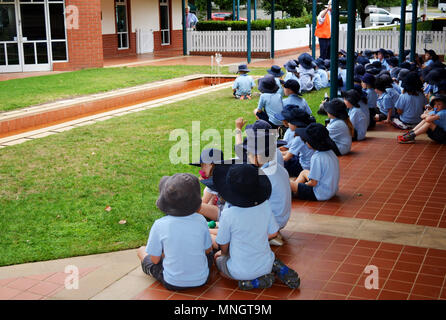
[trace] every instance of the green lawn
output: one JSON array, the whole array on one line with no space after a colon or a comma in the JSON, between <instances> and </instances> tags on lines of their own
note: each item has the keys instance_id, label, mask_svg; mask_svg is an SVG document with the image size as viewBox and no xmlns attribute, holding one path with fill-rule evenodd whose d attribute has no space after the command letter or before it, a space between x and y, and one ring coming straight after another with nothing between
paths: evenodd
<instances>
[{"instance_id":1,"label":"green lawn","mask_svg":"<svg viewBox=\"0 0 446 320\"><path fill-rule=\"evenodd\" d=\"M0 150L0 266L113 251L137 247L146 243L151 224L162 215L155 205L158 194L158 182L162 176L182 172L189 172L198 175L198 168L187 165L172 165L168 157L169 149L176 141L169 141L170 130L184 127L190 134L192 121L201 121L201 131L210 128L216 128L222 133L225 128L234 130L234 120L241 115L250 122L255 121L251 111L257 106L258 96L249 101L240 101L232 98L232 92L229 88L217 92L149 110L112 119L106 121ZM316 112L326 90L304 95L310 106ZM118 222L123 219L127 221L123 226ZM106 206L111 206L111 212L105 210ZM203 141L202 148L209 142Z\"/></svg>"},{"instance_id":2,"label":"green lawn","mask_svg":"<svg viewBox=\"0 0 446 320\"><path fill-rule=\"evenodd\" d=\"M146 66L144 67L133 67L88 69L77 71L51 75L9 80L0 82L0 112L13 110L43 103L72 97L104 92L116 89L130 87L146 83L184 76L192 74L205 73L210 73L212 69L208 66ZM265 68L254 68L251 74L256 75L261 75L265 74ZM222 73L228 73L228 68L224 66L221 70Z\"/></svg>"}]
</instances>

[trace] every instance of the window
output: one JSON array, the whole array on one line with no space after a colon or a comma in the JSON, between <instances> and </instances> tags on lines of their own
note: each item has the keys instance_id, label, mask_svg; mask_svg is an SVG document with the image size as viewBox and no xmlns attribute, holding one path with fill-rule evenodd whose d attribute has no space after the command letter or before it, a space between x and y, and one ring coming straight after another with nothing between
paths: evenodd
<instances>
[{"instance_id":1,"label":"window","mask_svg":"<svg viewBox=\"0 0 446 320\"><path fill-rule=\"evenodd\" d=\"M170 43L170 36L169 15L169 0L160 0L160 22L161 40L161 44L164 45L169 45Z\"/></svg>"},{"instance_id":2,"label":"window","mask_svg":"<svg viewBox=\"0 0 446 320\"><path fill-rule=\"evenodd\" d=\"M127 0L115 0L116 8L116 28L118 36L118 49L129 49L129 34L128 29L127 6Z\"/></svg>"},{"instance_id":3,"label":"window","mask_svg":"<svg viewBox=\"0 0 446 320\"><path fill-rule=\"evenodd\" d=\"M66 34L65 17L65 10L64 1L50 0L48 5L50 32L51 45L52 59L54 61L68 61L67 46Z\"/></svg>"}]
</instances>

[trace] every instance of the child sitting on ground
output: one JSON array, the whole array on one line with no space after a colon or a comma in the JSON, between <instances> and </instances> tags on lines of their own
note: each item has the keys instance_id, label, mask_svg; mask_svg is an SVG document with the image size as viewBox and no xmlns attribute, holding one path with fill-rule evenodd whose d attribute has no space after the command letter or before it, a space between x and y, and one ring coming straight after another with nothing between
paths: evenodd
<instances>
[{"instance_id":1,"label":"child sitting on ground","mask_svg":"<svg viewBox=\"0 0 446 320\"><path fill-rule=\"evenodd\" d=\"M312 121L309 115L301 109L295 106L287 105L281 113L276 115L276 118L281 119L288 128L285 134L286 135L287 145L283 147L283 152L284 166L290 176L295 177L299 176L300 172L305 169L310 169L310 163L314 150L306 146L299 136L294 133L297 128L306 128Z\"/></svg>"},{"instance_id":2,"label":"child sitting on ground","mask_svg":"<svg viewBox=\"0 0 446 320\"><path fill-rule=\"evenodd\" d=\"M306 128L302 128L296 129L296 132L309 147L316 150L311 159L311 170L303 170L299 176L295 181L290 181L291 188L293 193L293 197L303 200L318 201L330 200L336 193L339 187L340 174L339 161L335 154L332 150L333 144L329 136L328 130L322 125L318 123L312 123Z\"/></svg>"},{"instance_id":3,"label":"child sitting on ground","mask_svg":"<svg viewBox=\"0 0 446 320\"><path fill-rule=\"evenodd\" d=\"M268 68L267 73L273 76L279 88L278 92L283 98L284 92L282 86L282 82L281 78L283 77L284 73L278 65L273 65L269 70Z\"/></svg>"},{"instance_id":4,"label":"child sitting on ground","mask_svg":"<svg viewBox=\"0 0 446 320\"><path fill-rule=\"evenodd\" d=\"M312 116L312 111L305 99L304 99L300 93L300 85L298 81L291 79L287 80L284 84L284 92L287 97L288 95L288 98L283 99L283 105L293 105L297 106L305 111L308 115Z\"/></svg>"},{"instance_id":5,"label":"child sitting on ground","mask_svg":"<svg viewBox=\"0 0 446 320\"><path fill-rule=\"evenodd\" d=\"M378 97L376 92L375 91L375 78L372 74L368 73L365 73L361 78L362 83L362 88L364 89L367 96L367 103L369 110L369 124L368 129L372 128L376 125L375 116L376 115L377 99Z\"/></svg>"},{"instance_id":6,"label":"child sitting on ground","mask_svg":"<svg viewBox=\"0 0 446 320\"><path fill-rule=\"evenodd\" d=\"M365 139L367 130L367 118L361 109L359 103L361 97L356 89L351 89L346 92L343 92L344 102L348 110L349 118L354 128L354 133L352 139L354 141L360 141Z\"/></svg>"},{"instance_id":7,"label":"child sitting on ground","mask_svg":"<svg viewBox=\"0 0 446 320\"><path fill-rule=\"evenodd\" d=\"M297 67L298 67L295 61L293 60L289 60L284 66L287 72L283 80L285 82L288 80L292 79L298 81L299 81L299 75L297 71Z\"/></svg>"},{"instance_id":8,"label":"child sitting on ground","mask_svg":"<svg viewBox=\"0 0 446 320\"><path fill-rule=\"evenodd\" d=\"M262 93L259 100L258 107L253 111L255 116L259 120L263 120L267 121L271 125L273 129L277 129L281 125L281 121L275 118L274 114L281 112L283 108L282 97L280 93L278 92L279 88L274 78L274 76L270 75L266 75L266 76L258 80L259 84L258 89Z\"/></svg>"},{"instance_id":9,"label":"child sitting on ground","mask_svg":"<svg viewBox=\"0 0 446 320\"><path fill-rule=\"evenodd\" d=\"M234 82L232 89L233 89L233 94L236 99L251 99L251 90L255 87L255 83L252 77L247 74L250 71L245 64L242 64L238 66L238 71L239 75Z\"/></svg>"},{"instance_id":10,"label":"child sitting on ground","mask_svg":"<svg viewBox=\"0 0 446 320\"><path fill-rule=\"evenodd\" d=\"M350 120L347 112L347 108L344 102L340 99L334 99L324 104L324 108L330 120L329 125L328 123L327 128L330 138L335 142L334 151L338 156L348 154L350 151L352 143L352 138L354 134L354 129L353 125Z\"/></svg>"},{"instance_id":11,"label":"child sitting on ground","mask_svg":"<svg viewBox=\"0 0 446 320\"><path fill-rule=\"evenodd\" d=\"M147 247L140 247L137 253L142 265L143 272L153 277L164 285L168 290L183 290L202 286L209 280L211 267L213 262L212 249L212 244L205 218L197 212L201 206L200 185L198 178L190 174L180 173L169 177L165 176L161 180L159 186L160 195L156 203L158 208L167 215L155 221L150 231Z\"/></svg>"},{"instance_id":12,"label":"child sitting on ground","mask_svg":"<svg viewBox=\"0 0 446 320\"><path fill-rule=\"evenodd\" d=\"M435 109L430 109L426 110L421 116L422 120L416 127L403 135L398 136L398 142L403 144L414 143L416 136L425 133L433 140L437 142L442 144L446 144L446 95L438 95L433 97L429 105Z\"/></svg>"},{"instance_id":13,"label":"child sitting on ground","mask_svg":"<svg viewBox=\"0 0 446 320\"><path fill-rule=\"evenodd\" d=\"M395 107L398 114L396 118L393 119L393 123L395 127L405 130L413 128L421 121L421 116L424 111L424 107L427 103L427 100L422 90L423 85L420 78L416 72L410 72L406 77L402 84L403 91L396 103Z\"/></svg>"},{"instance_id":14,"label":"child sitting on ground","mask_svg":"<svg viewBox=\"0 0 446 320\"><path fill-rule=\"evenodd\" d=\"M387 90L389 89L388 85L388 81L382 77L377 77L375 83L375 91L378 95L376 112L375 119L378 122L383 121L386 123L391 123L392 118L395 116L395 108L394 110L395 105L393 101L392 97Z\"/></svg>"},{"instance_id":15,"label":"child sitting on ground","mask_svg":"<svg viewBox=\"0 0 446 320\"><path fill-rule=\"evenodd\" d=\"M242 290L248 290L256 288L268 288L272 286L276 276L290 288L298 288L300 284L299 276L295 271L289 268L276 258L269 245L268 240L276 237L279 228L271 209L269 200L272 189L270 181L266 175L258 168L249 164L216 166L213 178L218 193L229 203L222 212L216 241L222 249L214 255L217 268L223 277L231 279L238 280L238 287Z\"/></svg>"}]
</instances>

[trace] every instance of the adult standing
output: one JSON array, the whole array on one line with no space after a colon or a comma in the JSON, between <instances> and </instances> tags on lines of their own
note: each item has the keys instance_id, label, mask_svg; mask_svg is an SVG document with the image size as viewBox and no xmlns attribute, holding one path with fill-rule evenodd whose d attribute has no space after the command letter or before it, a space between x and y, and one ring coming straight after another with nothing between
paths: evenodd
<instances>
[{"instance_id":1,"label":"adult standing","mask_svg":"<svg viewBox=\"0 0 446 320\"><path fill-rule=\"evenodd\" d=\"M332 1L330 0L327 5L325 9L320 12L317 18L317 23L315 32L315 36L319 38L320 52L320 58L324 59L330 59L330 49L331 27L331 5Z\"/></svg>"},{"instance_id":2,"label":"adult standing","mask_svg":"<svg viewBox=\"0 0 446 320\"><path fill-rule=\"evenodd\" d=\"M186 10L186 28L191 28L195 29L197 22L198 24L198 19L195 14L190 12L190 8L188 5L185 10Z\"/></svg>"}]
</instances>

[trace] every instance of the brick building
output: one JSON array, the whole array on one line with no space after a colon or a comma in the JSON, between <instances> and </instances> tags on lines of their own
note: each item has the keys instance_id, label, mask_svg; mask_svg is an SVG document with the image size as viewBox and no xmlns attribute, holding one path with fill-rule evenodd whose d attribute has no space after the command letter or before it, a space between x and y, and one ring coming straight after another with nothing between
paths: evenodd
<instances>
[{"instance_id":1,"label":"brick building","mask_svg":"<svg viewBox=\"0 0 446 320\"><path fill-rule=\"evenodd\" d=\"M105 58L133 55L138 53L172 51L182 53L182 25L181 0L0 0L0 72L17 72L53 70L57 71L96 67L102 67Z\"/></svg>"}]
</instances>

